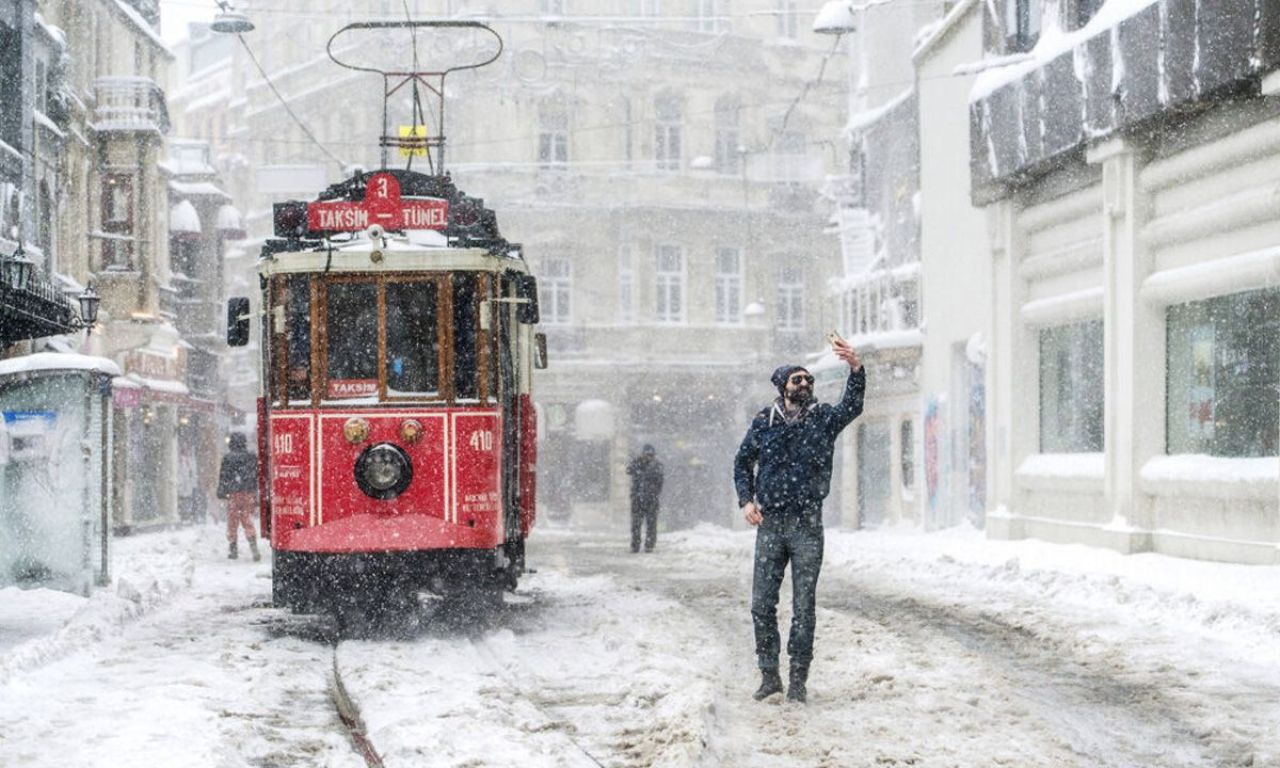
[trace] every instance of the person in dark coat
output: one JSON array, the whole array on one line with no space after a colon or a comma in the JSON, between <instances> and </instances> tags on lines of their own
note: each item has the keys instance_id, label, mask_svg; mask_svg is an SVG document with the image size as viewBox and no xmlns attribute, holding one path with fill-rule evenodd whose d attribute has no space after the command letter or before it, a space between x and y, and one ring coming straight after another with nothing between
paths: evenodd
<instances>
[{"instance_id":1,"label":"person in dark coat","mask_svg":"<svg viewBox=\"0 0 1280 768\"><path fill-rule=\"evenodd\" d=\"M243 527L254 561L261 560L254 521L254 517L257 512L258 464L256 455L248 450L246 436L241 433L232 433L229 439L229 451L221 460L217 497L227 501L227 537L229 545L228 559L238 558L238 526Z\"/></svg>"},{"instance_id":2,"label":"person in dark coat","mask_svg":"<svg viewBox=\"0 0 1280 768\"><path fill-rule=\"evenodd\" d=\"M763 680L754 697L757 701L784 690L778 668L780 644L776 610L784 570L790 562L793 588L793 615L787 649L791 667L787 699L804 703L814 640L816 586L823 557L822 502L829 492L834 446L839 433L862 412L866 376L856 351L842 340L832 342L834 354L849 365L850 370L841 401L835 405L817 403L813 394L814 377L802 366L788 365L777 368L771 378L780 396L755 416L736 455L734 477L739 504L748 525L757 526L751 606L758 666Z\"/></svg>"},{"instance_id":3,"label":"person in dark coat","mask_svg":"<svg viewBox=\"0 0 1280 768\"><path fill-rule=\"evenodd\" d=\"M656 458L656 452L653 446L646 444L643 448L641 454L630 462L627 468L627 473L631 478L631 552L639 552L641 541L641 528L645 528L644 547L646 552L651 552L656 544L657 530L657 517L660 505L659 501L664 479L663 466Z\"/></svg>"}]
</instances>

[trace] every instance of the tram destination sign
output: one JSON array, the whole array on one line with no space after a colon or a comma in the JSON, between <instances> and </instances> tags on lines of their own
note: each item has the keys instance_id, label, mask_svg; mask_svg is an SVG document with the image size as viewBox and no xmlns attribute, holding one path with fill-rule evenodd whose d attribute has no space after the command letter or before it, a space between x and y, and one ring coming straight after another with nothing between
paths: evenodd
<instances>
[{"instance_id":1,"label":"tram destination sign","mask_svg":"<svg viewBox=\"0 0 1280 768\"><path fill-rule=\"evenodd\" d=\"M401 198L399 181L391 174L378 173L369 177L364 201L315 201L307 204L307 226L311 232L361 231L376 223L387 230L444 230L448 224L449 205L447 200L432 198Z\"/></svg>"}]
</instances>

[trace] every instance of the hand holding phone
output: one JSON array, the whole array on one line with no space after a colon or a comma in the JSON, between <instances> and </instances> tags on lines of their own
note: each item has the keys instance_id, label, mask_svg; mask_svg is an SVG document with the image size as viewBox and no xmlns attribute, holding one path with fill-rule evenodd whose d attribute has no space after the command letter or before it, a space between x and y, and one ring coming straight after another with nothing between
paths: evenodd
<instances>
[{"instance_id":1,"label":"hand holding phone","mask_svg":"<svg viewBox=\"0 0 1280 768\"><path fill-rule=\"evenodd\" d=\"M847 341L844 340L837 331L832 330L827 333L827 339L833 347L838 345L849 346Z\"/></svg>"}]
</instances>

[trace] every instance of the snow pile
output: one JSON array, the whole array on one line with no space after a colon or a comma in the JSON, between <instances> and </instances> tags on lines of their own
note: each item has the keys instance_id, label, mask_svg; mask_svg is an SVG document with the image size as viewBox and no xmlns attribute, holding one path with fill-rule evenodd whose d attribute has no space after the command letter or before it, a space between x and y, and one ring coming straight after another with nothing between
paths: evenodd
<instances>
[{"instance_id":1,"label":"snow pile","mask_svg":"<svg viewBox=\"0 0 1280 768\"><path fill-rule=\"evenodd\" d=\"M189 529L184 531L116 540L115 561L120 569L110 589L98 589L88 598L42 590L21 590L12 587L0 592L0 682L1 687L18 674L28 672L92 646L119 633L132 621L164 604L173 596L190 588L195 566L189 551L201 541L201 530ZM6 638L16 642L4 643Z\"/></svg>"}]
</instances>

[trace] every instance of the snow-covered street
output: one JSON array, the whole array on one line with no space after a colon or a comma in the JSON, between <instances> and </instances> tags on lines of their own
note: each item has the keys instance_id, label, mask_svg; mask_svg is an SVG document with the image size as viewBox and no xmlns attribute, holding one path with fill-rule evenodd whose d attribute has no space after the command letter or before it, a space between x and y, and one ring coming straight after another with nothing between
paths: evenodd
<instances>
[{"instance_id":1,"label":"snow-covered street","mask_svg":"<svg viewBox=\"0 0 1280 768\"><path fill-rule=\"evenodd\" d=\"M820 585L818 636L808 705L751 701L757 680L747 605L753 533L706 526L663 537L655 554L631 555L624 536L544 527L531 539L531 574L497 617L470 626L437 620L429 602L418 621L399 636L333 640L327 621L287 615L269 607L269 565L223 559L219 532L209 527L119 540L117 585L86 599L46 592L0 591L0 764L7 766L364 766L333 704L334 662L374 749L385 766L1189 766L1280 765L1280 677L1275 639L1280 630L1280 570L1106 553L1034 542L990 542L971 529L925 534L913 529L860 532L828 531L827 560Z\"/></svg>"}]
</instances>

